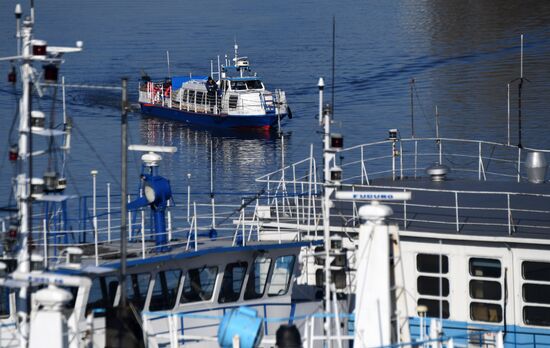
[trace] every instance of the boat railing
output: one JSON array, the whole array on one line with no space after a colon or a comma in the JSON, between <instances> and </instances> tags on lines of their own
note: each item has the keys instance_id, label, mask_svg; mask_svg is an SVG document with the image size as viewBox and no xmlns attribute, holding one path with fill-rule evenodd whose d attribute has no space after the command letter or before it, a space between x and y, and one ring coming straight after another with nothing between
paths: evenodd
<instances>
[{"instance_id":1,"label":"boat railing","mask_svg":"<svg viewBox=\"0 0 550 348\"><path fill-rule=\"evenodd\" d=\"M317 312L305 315L286 317L261 317L264 332L260 346L270 346L275 344L275 330L266 330L268 325L276 326L291 323L300 329L302 333L302 347L312 347L330 341L339 346L354 340L353 325L355 321L354 315L337 311L332 313ZM200 328L209 327L216 330L224 316L211 314L212 309L202 311L173 313L147 312L142 313L142 318L145 341L151 345L156 346L162 344L171 347L179 347L182 342L217 342L217 335L194 335L189 333L198 320L201 324ZM503 332L496 329L485 328L462 330L456 330L450 323L441 322L437 319L431 319L431 321L415 328L419 335L406 341L400 338L400 342L388 345L378 346L382 348L421 347L443 347L468 346L472 344L488 348L502 348L504 341ZM339 327L347 327L346 333L340 329L328 336L323 333L324 321L328 318L332 318L337 321ZM162 331L154 332L152 323L159 320L167 321L167 325L164 325ZM266 304L251 305L251 308L267 306ZM223 308L224 313L231 308ZM445 334L446 329L453 334ZM268 310L263 309L263 313L267 314ZM432 324L438 329L433 331Z\"/></svg>"},{"instance_id":2,"label":"boat railing","mask_svg":"<svg viewBox=\"0 0 550 348\"><path fill-rule=\"evenodd\" d=\"M454 172L472 175L477 175L478 180L486 180L493 177L514 179L518 182L525 178L522 168L527 153L533 151L550 153L550 150L520 147L496 142L448 138L411 138L409 139L393 139L350 147L340 151L338 155L353 159L341 164L345 177L344 181L350 182L357 179L362 183L369 183L369 179L391 175L394 178L406 176L415 177L422 175L425 169L434 163L449 164Z\"/></svg>"},{"instance_id":3,"label":"boat railing","mask_svg":"<svg viewBox=\"0 0 550 348\"><path fill-rule=\"evenodd\" d=\"M108 195L72 196L60 203L54 202L41 203L41 209L35 209L33 220L32 249L43 256L45 266L58 264L63 258L63 251L70 247L75 246L84 250L83 259L88 259L97 265L118 258L121 229L120 202L120 195L113 195L108 188ZM217 192L218 202L200 203L202 195L206 199L211 197L209 193L195 193L192 201L189 191L185 194L173 193L177 202L187 202L187 204L177 205L169 204L166 210L166 245L159 245L154 242L156 235L153 226L154 217L149 207L128 211L128 223L125 235L128 241L128 253L143 259L155 254L157 250L179 248L189 251L197 251L201 245L208 247L210 241L216 240L224 245L231 245L235 229L232 218L238 216L248 216L245 210L254 211L254 205L224 203L221 201L233 201L234 194L229 197ZM9 215L0 218L0 229L4 237L4 252L9 253L8 233L17 217ZM127 200L132 201L137 196L128 195ZM252 236L246 240L258 240ZM16 247L14 235L13 247Z\"/></svg>"},{"instance_id":4,"label":"boat railing","mask_svg":"<svg viewBox=\"0 0 550 348\"><path fill-rule=\"evenodd\" d=\"M343 174L339 190L407 190L413 193L413 201L392 203L399 207L394 218L405 230L421 223L430 224L434 227L446 227L457 232L484 227L504 234L521 236L523 231L538 234L548 233L550 228L536 222L550 213L550 195L526 192L456 189L429 189L399 183L404 179L425 177L424 169L435 163L447 164L451 169L449 176L484 182L489 180L518 182L526 179L522 169L527 151L550 152L546 150L525 148L492 142L441 138L410 139L388 140L346 148L338 153L347 161L340 164ZM309 157L255 179L268 187L261 202L270 207L269 219L260 219L263 227L272 226L284 236L284 230L293 229L310 235L319 230L320 202L317 194L322 191L322 182L317 180L318 170L312 152ZM346 229L357 224L357 202L352 202L352 208L345 211L336 211L330 221L341 221L341 227ZM442 199L444 203L421 204L414 201L415 192L436 195ZM434 211L428 219L428 214L419 215L418 209ZM482 221L479 216L486 213L493 217ZM536 201L536 205L523 203L526 201Z\"/></svg>"}]
</instances>

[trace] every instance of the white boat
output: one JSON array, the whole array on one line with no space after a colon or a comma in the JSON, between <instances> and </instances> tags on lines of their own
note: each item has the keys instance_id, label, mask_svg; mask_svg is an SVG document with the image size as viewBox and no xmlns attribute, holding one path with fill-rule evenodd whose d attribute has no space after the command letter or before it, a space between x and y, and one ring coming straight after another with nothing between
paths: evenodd
<instances>
[{"instance_id":1,"label":"white boat","mask_svg":"<svg viewBox=\"0 0 550 348\"><path fill-rule=\"evenodd\" d=\"M292 118L292 113L288 105L285 92L279 89L269 91L260 77L251 71L248 57L238 56L238 44L234 44L235 54L231 63L226 57L225 64L221 65L218 58L217 72L211 68L210 76L174 76L162 81L152 81L147 75L143 77L139 87L139 101L142 113L157 117L166 118L199 126L225 128L256 128L269 129L273 127L280 127L280 121L286 117Z\"/></svg>"}]
</instances>

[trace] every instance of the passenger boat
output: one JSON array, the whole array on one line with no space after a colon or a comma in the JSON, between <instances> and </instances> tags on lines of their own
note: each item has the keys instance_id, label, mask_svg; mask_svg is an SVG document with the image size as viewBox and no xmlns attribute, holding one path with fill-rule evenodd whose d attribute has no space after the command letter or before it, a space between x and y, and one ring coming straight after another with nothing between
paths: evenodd
<instances>
[{"instance_id":1,"label":"passenger boat","mask_svg":"<svg viewBox=\"0 0 550 348\"><path fill-rule=\"evenodd\" d=\"M211 71L210 76L174 76L162 81L151 81L148 76L143 76L139 88L139 101L142 113L158 117L171 119L191 124L202 126L230 128L268 128L280 125L281 120L286 117L292 118L292 114L288 105L285 92L279 89L272 91L267 90L261 78L251 71L248 58L238 56L238 45L235 44L235 55L231 63L226 57L225 64L220 66L218 56L218 72ZM217 76L217 80L212 79Z\"/></svg>"},{"instance_id":2,"label":"passenger boat","mask_svg":"<svg viewBox=\"0 0 550 348\"><path fill-rule=\"evenodd\" d=\"M317 247L317 253L326 253L331 260L330 276L339 296L349 296L351 302L359 301L359 296L377 296L378 290L367 287L363 295L356 282L361 275L357 271L357 247L362 237L360 206L367 200L385 201L386 213L393 228L388 231L389 245L388 265L391 277L392 338L383 344L402 344L406 341L424 341L435 330L441 336L455 336L454 343L469 346L494 346L497 332L502 332L501 342L505 347L536 346L550 344L550 246L547 239L550 228L550 186L547 175L549 150L515 145L511 141L503 142L435 137L403 137L398 129L391 129L380 141L344 148L341 134L332 134L325 128L323 181L317 181L318 171L314 155L257 179L270 188L253 218L244 223L262 226L264 238L283 236L289 239L325 240L324 246ZM309 282L324 286L327 274L321 261L309 264ZM346 158L346 163L337 165L336 157ZM331 111L320 108L319 115Z\"/></svg>"}]
</instances>

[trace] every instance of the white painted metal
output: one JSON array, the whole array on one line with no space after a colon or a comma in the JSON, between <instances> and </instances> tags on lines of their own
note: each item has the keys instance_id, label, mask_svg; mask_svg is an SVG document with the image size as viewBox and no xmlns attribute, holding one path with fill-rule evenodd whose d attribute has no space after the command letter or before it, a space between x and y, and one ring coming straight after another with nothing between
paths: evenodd
<instances>
[{"instance_id":1,"label":"white painted metal","mask_svg":"<svg viewBox=\"0 0 550 348\"><path fill-rule=\"evenodd\" d=\"M369 205L363 206L359 209L359 216L364 222L360 227L356 266L357 267L356 294L369 294L365 296L356 296L355 321L355 334L354 345L360 347L367 347L386 346L391 344L391 314L389 248L389 228L383 221L393 213L389 206L381 205L376 201Z\"/></svg>"}]
</instances>

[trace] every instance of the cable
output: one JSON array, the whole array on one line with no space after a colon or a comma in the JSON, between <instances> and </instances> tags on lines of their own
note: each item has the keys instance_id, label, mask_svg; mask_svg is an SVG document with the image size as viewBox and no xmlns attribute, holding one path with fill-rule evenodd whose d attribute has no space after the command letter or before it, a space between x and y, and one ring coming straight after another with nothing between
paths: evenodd
<instances>
[{"instance_id":1,"label":"cable","mask_svg":"<svg viewBox=\"0 0 550 348\"><path fill-rule=\"evenodd\" d=\"M120 186L120 182L118 181L116 177L111 171L107 165L98 152L80 129L76 124L77 123L73 123L73 128L77 130L77 131L82 137L89 147L90 149L94 154L103 166L107 172L118 186Z\"/></svg>"}]
</instances>

